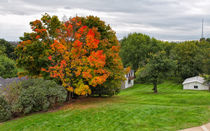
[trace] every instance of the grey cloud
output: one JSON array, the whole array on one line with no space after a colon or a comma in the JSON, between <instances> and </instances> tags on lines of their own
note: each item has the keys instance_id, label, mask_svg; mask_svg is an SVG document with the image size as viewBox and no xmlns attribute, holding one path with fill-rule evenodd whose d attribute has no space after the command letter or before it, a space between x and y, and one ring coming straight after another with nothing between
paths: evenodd
<instances>
[{"instance_id":1,"label":"grey cloud","mask_svg":"<svg viewBox=\"0 0 210 131\"><path fill-rule=\"evenodd\" d=\"M138 32L145 33L162 40L191 40L200 38L201 24L201 19L204 18L205 20L205 27L210 27L210 10L209 8L210 4L210 0L204 0L200 1L196 0L189 0L185 1L177 0L75 0L49 0L51 1L43 0L0 0L0 15L13 15L24 16L30 16L39 14L41 16L44 12L48 12L51 14L56 14L59 9L69 10L78 9L83 9L85 14L90 15L84 11L86 10L93 11L98 13L100 17L112 26L115 30L119 39L131 32ZM6 38L10 39L16 39L14 34ZM210 33L208 30L205 30L206 38ZM68 16L72 14L62 14ZM3 33L0 29L0 35ZM77 12L73 13L77 15ZM104 16L105 13L108 16ZM20 32L16 33L20 35Z\"/></svg>"}]
</instances>

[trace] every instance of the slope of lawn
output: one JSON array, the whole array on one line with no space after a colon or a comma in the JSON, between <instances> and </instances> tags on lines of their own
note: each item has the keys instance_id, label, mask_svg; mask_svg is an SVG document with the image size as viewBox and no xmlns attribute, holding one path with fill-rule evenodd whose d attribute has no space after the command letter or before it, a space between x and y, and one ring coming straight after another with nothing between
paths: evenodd
<instances>
[{"instance_id":1,"label":"slope of lawn","mask_svg":"<svg viewBox=\"0 0 210 131\"><path fill-rule=\"evenodd\" d=\"M143 130L160 130L160 131L184 129L185 128L201 125L205 123L210 122L210 93L207 91L196 91L182 90L182 86L170 82L166 82L158 85L159 94L152 94L152 85L141 84L137 84L133 87L128 89L123 90L120 94L111 98L95 98L81 99L71 104L63 106L62 109L50 112L33 114L25 117L19 118L0 124L0 130L6 130L4 131L15 130L25 130L23 131L32 130L36 131L40 130L44 131L61 130L79 130L102 131L106 130L111 131L120 130L118 131Z\"/></svg>"}]
</instances>

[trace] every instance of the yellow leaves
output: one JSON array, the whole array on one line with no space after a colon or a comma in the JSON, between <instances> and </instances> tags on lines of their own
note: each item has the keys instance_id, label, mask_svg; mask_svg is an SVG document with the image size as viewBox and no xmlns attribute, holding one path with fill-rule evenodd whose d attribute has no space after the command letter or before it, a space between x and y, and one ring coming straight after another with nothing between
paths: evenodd
<instances>
[{"instance_id":1,"label":"yellow leaves","mask_svg":"<svg viewBox=\"0 0 210 131\"><path fill-rule=\"evenodd\" d=\"M34 61L34 60L33 56L28 57L30 58L30 61Z\"/></svg>"},{"instance_id":2,"label":"yellow leaves","mask_svg":"<svg viewBox=\"0 0 210 131\"><path fill-rule=\"evenodd\" d=\"M75 88L74 92L79 95L82 95L91 94L91 91L88 85L81 84L81 85L78 86L80 87Z\"/></svg>"},{"instance_id":3,"label":"yellow leaves","mask_svg":"<svg viewBox=\"0 0 210 131\"><path fill-rule=\"evenodd\" d=\"M94 77L94 78L88 83L94 87L98 86L96 85L101 85L106 81L109 76L109 73L105 73L107 74L102 74L104 75Z\"/></svg>"},{"instance_id":4,"label":"yellow leaves","mask_svg":"<svg viewBox=\"0 0 210 131\"><path fill-rule=\"evenodd\" d=\"M17 74L19 78L23 77L29 74L28 73L27 71L21 71L23 72L18 72L18 74Z\"/></svg>"},{"instance_id":5,"label":"yellow leaves","mask_svg":"<svg viewBox=\"0 0 210 131\"><path fill-rule=\"evenodd\" d=\"M81 67L78 67L76 71L75 72L76 77L78 77L81 73L81 69L82 71Z\"/></svg>"},{"instance_id":6,"label":"yellow leaves","mask_svg":"<svg viewBox=\"0 0 210 131\"><path fill-rule=\"evenodd\" d=\"M125 73L128 74L131 70L130 66L125 69Z\"/></svg>"},{"instance_id":7,"label":"yellow leaves","mask_svg":"<svg viewBox=\"0 0 210 131\"><path fill-rule=\"evenodd\" d=\"M51 45L50 46L52 50L57 52L61 54L65 53L65 52L67 49L68 48L59 42L60 41L54 40L54 43Z\"/></svg>"},{"instance_id":8,"label":"yellow leaves","mask_svg":"<svg viewBox=\"0 0 210 131\"><path fill-rule=\"evenodd\" d=\"M63 87L67 87L67 85L64 81L62 85Z\"/></svg>"},{"instance_id":9,"label":"yellow leaves","mask_svg":"<svg viewBox=\"0 0 210 131\"><path fill-rule=\"evenodd\" d=\"M67 89L68 91L73 92L74 89L72 88L74 87L68 86Z\"/></svg>"}]
</instances>

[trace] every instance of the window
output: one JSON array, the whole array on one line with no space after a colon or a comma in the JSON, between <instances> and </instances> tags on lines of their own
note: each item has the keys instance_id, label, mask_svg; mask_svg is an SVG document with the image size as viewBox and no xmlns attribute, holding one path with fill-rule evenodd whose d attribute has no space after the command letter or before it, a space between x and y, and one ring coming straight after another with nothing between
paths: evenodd
<instances>
[{"instance_id":1,"label":"window","mask_svg":"<svg viewBox=\"0 0 210 131\"><path fill-rule=\"evenodd\" d=\"M196 85L194 85L194 89L197 89L199 87Z\"/></svg>"},{"instance_id":2,"label":"window","mask_svg":"<svg viewBox=\"0 0 210 131\"><path fill-rule=\"evenodd\" d=\"M131 80L128 80L128 84L131 84Z\"/></svg>"}]
</instances>

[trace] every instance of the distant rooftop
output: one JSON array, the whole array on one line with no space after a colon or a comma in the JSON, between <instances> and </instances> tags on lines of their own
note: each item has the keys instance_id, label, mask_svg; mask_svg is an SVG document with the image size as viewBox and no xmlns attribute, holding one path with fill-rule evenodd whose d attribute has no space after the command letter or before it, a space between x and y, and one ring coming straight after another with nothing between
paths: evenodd
<instances>
[{"instance_id":1,"label":"distant rooftop","mask_svg":"<svg viewBox=\"0 0 210 131\"><path fill-rule=\"evenodd\" d=\"M193 82L198 82L202 84L205 82L204 78L199 76L194 76L196 77L192 77L185 79L185 81L181 84L185 84Z\"/></svg>"}]
</instances>

